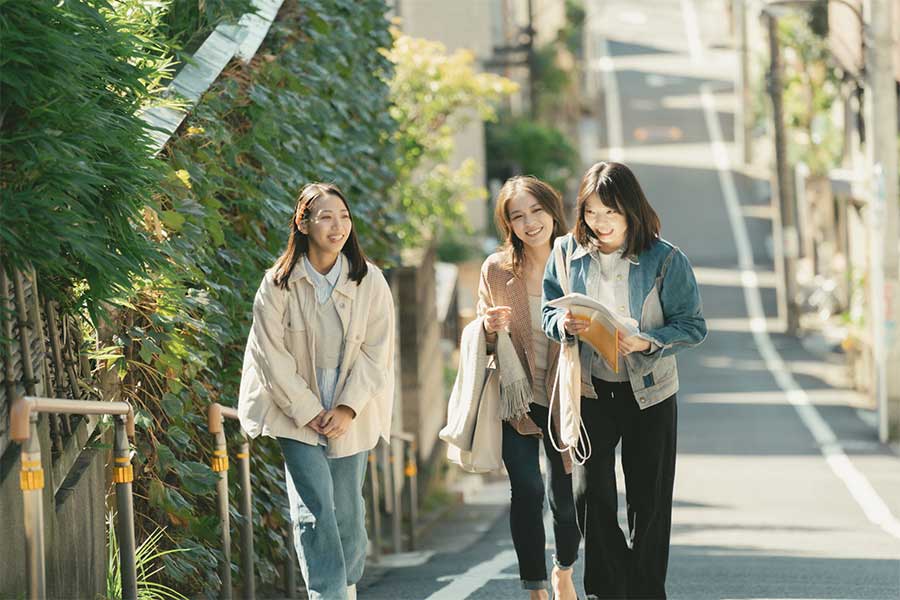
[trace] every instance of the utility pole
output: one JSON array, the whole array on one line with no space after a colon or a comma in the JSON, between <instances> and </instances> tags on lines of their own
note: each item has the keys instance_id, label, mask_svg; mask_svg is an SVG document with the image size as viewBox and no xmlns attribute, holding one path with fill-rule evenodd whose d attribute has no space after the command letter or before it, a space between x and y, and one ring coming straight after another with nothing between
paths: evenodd
<instances>
[{"instance_id":1,"label":"utility pole","mask_svg":"<svg viewBox=\"0 0 900 600\"><path fill-rule=\"evenodd\" d=\"M880 273L873 273L872 279L881 284L872 286L874 356L876 365L874 387L879 413L879 436L882 441L900 438L900 357L900 338L897 331L897 322L900 315L900 207L898 202L897 93L893 60L893 0L869 0L865 3L864 14L868 39L866 46L866 67L867 87L865 95L867 173L871 188L871 208L876 219L880 219L880 248L872 249L880 254L874 264L880 268Z\"/></svg>"},{"instance_id":2,"label":"utility pole","mask_svg":"<svg viewBox=\"0 0 900 600\"><path fill-rule=\"evenodd\" d=\"M768 92L770 96L773 110L775 158L776 162L775 177L776 195L781 218L784 285L786 300L786 327L788 335L797 335L799 328L799 311L796 302L796 265L799 248L799 244L795 213L793 190L787 158L784 121L782 61L778 36L778 21L776 15L768 10L763 13L767 24L770 58L770 64L768 76Z\"/></svg>"},{"instance_id":3,"label":"utility pole","mask_svg":"<svg viewBox=\"0 0 900 600\"><path fill-rule=\"evenodd\" d=\"M537 95L536 77L537 63L534 49L536 32L533 22L533 0L527 1L528 18L526 27L518 27L514 45L494 46L492 58L484 63L486 67L499 68L503 69L514 66L524 66L528 71L529 116L534 120L537 116Z\"/></svg>"},{"instance_id":4,"label":"utility pole","mask_svg":"<svg viewBox=\"0 0 900 600\"><path fill-rule=\"evenodd\" d=\"M753 141L751 117L752 92L750 78L750 67L746 0L732 0L733 29L737 40L739 59L739 68L737 80L737 105L738 113L735 120L735 138L741 150L741 156L744 166L753 162Z\"/></svg>"},{"instance_id":5,"label":"utility pole","mask_svg":"<svg viewBox=\"0 0 900 600\"><path fill-rule=\"evenodd\" d=\"M525 32L527 39L525 43L527 48L527 57L526 57L529 75L529 91L530 115L533 121L537 118L538 114L536 79L536 59L534 47L534 39L536 31L533 26L533 18L534 14L533 5L533 0L528 0L527 4L528 16L528 23Z\"/></svg>"}]
</instances>

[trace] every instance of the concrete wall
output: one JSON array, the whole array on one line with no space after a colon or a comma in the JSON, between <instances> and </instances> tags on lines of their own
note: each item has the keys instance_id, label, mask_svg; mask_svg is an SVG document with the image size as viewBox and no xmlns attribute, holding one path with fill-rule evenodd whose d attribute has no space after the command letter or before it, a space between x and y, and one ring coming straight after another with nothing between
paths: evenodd
<instances>
[{"instance_id":1,"label":"concrete wall","mask_svg":"<svg viewBox=\"0 0 900 600\"><path fill-rule=\"evenodd\" d=\"M46 484L43 491L47 582L49 598L71 599L105 597L106 558L105 505L105 453L92 450L81 451L81 444L69 444L53 464L71 463L72 467L65 474L51 465L49 426L45 415L39 426ZM4 543L0 563L0 598L26 597L27 585L22 495L19 485L19 446L13 443L0 461L0 536ZM80 429L84 432L87 423L82 422Z\"/></svg>"},{"instance_id":2,"label":"concrete wall","mask_svg":"<svg viewBox=\"0 0 900 600\"><path fill-rule=\"evenodd\" d=\"M72 433L64 440L60 439L61 448L56 456L52 455L48 415L41 415L38 424L45 484L43 491L43 508L47 590L49 598L105 598L106 551L105 516L105 451L84 450L96 423L95 419L83 418L73 424ZM25 394L22 349L18 320L3 322L5 312L0 314L0 325L11 328L10 343L0 345L0 367L5 373L9 364L12 368L10 381L0 387L0 540L4 544L0 554L0 598L24 598L27 593L26 552L22 493L20 487L20 446L9 438L8 415L13 396ZM54 395L49 384L51 365L46 359L48 346L42 336L33 334L42 328L33 326L29 337L32 368L37 379L33 393L39 396ZM23 277L23 294L32 324L38 308L35 289L28 277ZM0 291L0 305L13 296L13 288L10 282L8 288Z\"/></svg>"},{"instance_id":3,"label":"concrete wall","mask_svg":"<svg viewBox=\"0 0 900 600\"><path fill-rule=\"evenodd\" d=\"M417 436L420 461L427 462L432 456L438 441L437 434L446 421L447 393L443 381L444 361L440 346L441 324L438 320L435 296L435 251L433 247L407 252L404 257L403 266L394 271L397 295L395 299L399 308L399 342L401 358L400 370L401 390L401 418L404 430Z\"/></svg>"}]
</instances>

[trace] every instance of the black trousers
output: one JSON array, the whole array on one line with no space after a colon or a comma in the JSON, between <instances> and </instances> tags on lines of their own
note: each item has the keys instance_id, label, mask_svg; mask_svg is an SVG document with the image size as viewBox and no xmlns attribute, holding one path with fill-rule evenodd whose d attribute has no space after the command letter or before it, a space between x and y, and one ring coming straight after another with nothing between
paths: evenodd
<instances>
[{"instance_id":1,"label":"black trousers","mask_svg":"<svg viewBox=\"0 0 900 600\"><path fill-rule=\"evenodd\" d=\"M665 582L669 551L676 450L677 408L675 395L645 410L640 411L629 382L613 383L593 379L598 399L582 398L581 415L591 441L592 453L584 465L576 465L573 475L574 491L579 528L585 540L585 590L589 597L608 599L666 599ZM628 542L617 520L618 500L615 469L616 447L621 439L625 483L629 537Z\"/></svg>"},{"instance_id":2,"label":"black trousers","mask_svg":"<svg viewBox=\"0 0 900 600\"><path fill-rule=\"evenodd\" d=\"M571 475L566 473L561 455L553 448L548 435L549 412L547 407L532 403L529 415L542 430L543 438L520 435L509 423L503 422L502 456L511 482L510 527L518 560L520 576L524 589L545 589L547 585L547 571L545 557L545 534L543 520L543 509L545 493L544 481L539 467L539 447L542 440L548 458L550 486L549 503L553 518L556 550L555 562L561 566L570 567L576 560L581 538L576 519Z\"/></svg>"}]
</instances>

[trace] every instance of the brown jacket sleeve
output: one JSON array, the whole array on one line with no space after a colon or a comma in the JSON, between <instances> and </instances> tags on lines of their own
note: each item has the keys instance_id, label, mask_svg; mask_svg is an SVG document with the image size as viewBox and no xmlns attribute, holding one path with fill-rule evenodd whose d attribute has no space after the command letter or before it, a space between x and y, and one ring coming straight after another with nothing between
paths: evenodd
<instances>
[{"instance_id":1,"label":"brown jacket sleeve","mask_svg":"<svg viewBox=\"0 0 900 600\"><path fill-rule=\"evenodd\" d=\"M476 315L480 317L484 316L489 308L494 306L493 300L488 280L488 272L490 268L490 257L483 264L481 270L478 292L478 299L476 309ZM485 332L485 336L488 355L493 354L495 346L497 334Z\"/></svg>"}]
</instances>

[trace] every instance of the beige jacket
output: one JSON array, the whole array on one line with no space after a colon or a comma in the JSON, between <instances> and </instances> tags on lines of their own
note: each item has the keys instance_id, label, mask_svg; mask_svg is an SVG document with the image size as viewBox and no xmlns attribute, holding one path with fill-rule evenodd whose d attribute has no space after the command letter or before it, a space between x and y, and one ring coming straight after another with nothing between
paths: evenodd
<instances>
[{"instance_id":1,"label":"beige jacket","mask_svg":"<svg viewBox=\"0 0 900 600\"><path fill-rule=\"evenodd\" d=\"M287 437L312 445L319 444L319 435L307 425L323 408L315 379L315 291L302 259L296 264L288 281L290 289L284 290L274 284L274 271L267 272L256 294L253 307L253 321L245 352L238 407L241 425L249 436ZM347 277L350 267L348 259L341 253L342 266L340 278L334 290L334 302L342 321L345 344L333 405L345 405L355 410L356 416L346 435L328 441L327 454L331 457L349 456L373 448L381 437L389 441L392 418L394 379L394 307L390 289L381 271L369 262L367 274L359 285Z\"/></svg>"}]
</instances>

